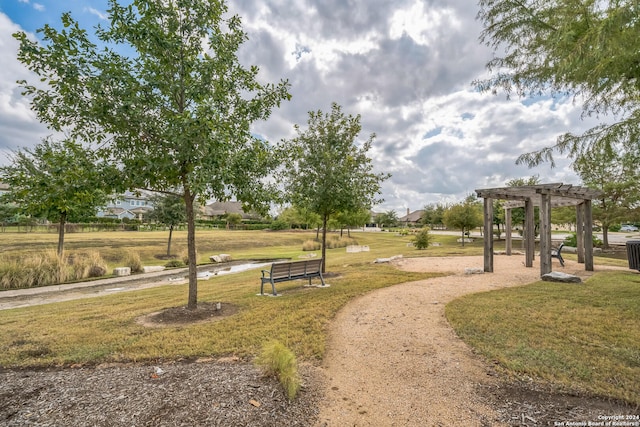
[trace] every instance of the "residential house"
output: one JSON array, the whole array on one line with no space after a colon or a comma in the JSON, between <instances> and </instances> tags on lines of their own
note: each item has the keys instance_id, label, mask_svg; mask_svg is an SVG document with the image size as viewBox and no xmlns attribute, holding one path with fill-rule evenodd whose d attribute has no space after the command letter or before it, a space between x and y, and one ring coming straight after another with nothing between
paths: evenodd
<instances>
[{"instance_id":1,"label":"residential house","mask_svg":"<svg viewBox=\"0 0 640 427\"><path fill-rule=\"evenodd\" d=\"M399 219L400 224L407 227L412 226L421 226L421 219L425 212L424 210L418 210L411 212L407 207L407 214Z\"/></svg>"},{"instance_id":2,"label":"residential house","mask_svg":"<svg viewBox=\"0 0 640 427\"><path fill-rule=\"evenodd\" d=\"M153 193L143 190L139 190L135 192L128 191L121 195L115 196L109 204L98 211L97 216L102 217L114 218L121 219L125 218L132 219L142 219L143 215L153 210L153 205L150 200Z\"/></svg>"},{"instance_id":3,"label":"residential house","mask_svg":"<svg viewBox=\"0 0 640 427\"><path fill-rule=\"evenodd\" d=\"M242 202L232 201L222 202L216 201L205 206L202 213L204 217L211 219L216 219L231 213L236 213L241 215L243 219L248 219L259 220L262 218L257 212L244 212L242 208Z\"/></svg>"}]
</instances>

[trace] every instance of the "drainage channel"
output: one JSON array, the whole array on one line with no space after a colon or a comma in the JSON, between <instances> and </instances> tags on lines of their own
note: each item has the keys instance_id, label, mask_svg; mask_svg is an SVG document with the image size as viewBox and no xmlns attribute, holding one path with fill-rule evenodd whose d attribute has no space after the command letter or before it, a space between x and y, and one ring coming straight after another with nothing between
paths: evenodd
<instances>
[{"instance_id":1,"label":"drainage channel","mask_svg":"<svg viewBox=\"0 0 640 427\"><path fill-rule=\"evenodd\" d=\"M187 283L188 268L132 275L131 276L115 277L71 284L55 285L37 288L22 289L5 291L0 291L0 310L38 305L94 297L123 292L127 292L168 285L179 285ZM202 266L198 266L198 280L205 280L218 276L238 273L267 266L278 260L245 261L233 261L229 263Z\"/></svg>"}]
</instances>

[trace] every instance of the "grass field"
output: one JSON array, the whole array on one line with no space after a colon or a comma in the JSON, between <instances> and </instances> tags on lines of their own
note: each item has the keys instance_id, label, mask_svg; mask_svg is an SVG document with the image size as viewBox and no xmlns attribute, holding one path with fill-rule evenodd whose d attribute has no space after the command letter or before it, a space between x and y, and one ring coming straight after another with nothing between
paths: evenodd
<instances>
[{"instance_id":1,"label":"grass field","mask_svg":"<svg viewBox=\"0 0 640 427\"><path fill-rule=\"evenodd\" d=\"M287 298L256 297L259 287L259 272L254 270L199 282L199 302L232 304L238 311L232 316L213 322L161 328L147 328L136 322L139 317L167 308L187 305L187 285L171 285L139 291L33 307L0 311L0 367L36 367L132 361L149 361L233 355L249 359L258 354L265 340L278 339L303 360L318 361L324 356L327 326L337 311L353 298L375 289L432 276L427 274L401 272L387 264L371 264L375 258L394 256L441 256L482 255L482 240L463 246L456 242L457 236L434 235L432 239L442 245L419 251L408 245L412 236L400 236L393 233L352 233L358 244L370 246L370 252L347 254L344 248L329 250L327 255L328 289L304 288L298 283L280 283L278 290L287 293ZM553 285L541 282L522 287L473 295L452 302L447 308L447 315L460 336L488 358L499 363L507 374L541 378L569 388L621 399L640 404L640 285L637 273L598 273L582 286ZM199 232L197 236L199 261L204 264L212 254L229 253L235 259L299 258L304 242L315 237L315 232L213 231ZM145 265L164 264L167 232L103 232L68 234L66 248L70 252L96 249L115 268L126 251L136 251ZM18 257L55 247L56 236L52 234L2 233L2 255ZM177 232L174 237L175 253L186 247L186 232ZM607 259L606 263L625 265L620 259ZM596 264L606 260L598 258Z\"/></svg>"},{"instance_id":2,"label":"grass field","mask_svg":"<svg viewBox=\"0 0 640 427\"><path fill-rule=\"evenodd\" d=\"M451 302L447 307L447 317L460 337L482 353L487 359L496 362L510 374L544 379L570 390L586 391L593 394L625 400L635 405L640 405L640 275L632 272L603 272L593 276L582 285L572 285L544 282L535 283L526 286L470 295Z\"/></svg>"}]
</instances>

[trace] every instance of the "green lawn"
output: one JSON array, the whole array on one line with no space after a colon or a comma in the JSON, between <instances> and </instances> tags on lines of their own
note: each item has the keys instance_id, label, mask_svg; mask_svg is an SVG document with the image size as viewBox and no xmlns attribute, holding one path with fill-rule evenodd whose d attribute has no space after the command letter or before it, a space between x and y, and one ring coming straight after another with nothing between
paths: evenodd
<instances>
[{"instance_id":1,"label":"green lawn","mask_svg":"<svg viewBox=\"0 0 640 427\"><path fill-rule=\"evenodd\" d=\"M482 254L482 240L462 246L456 242L457 236L432 236L440 245L421 252L408 245L412 237L384 233L352 233L358 244L370 246L370 252L347 254L344 248L328 250L327 264L329 289L303 288L300 282L280 284L277 289L287 297L258 297L260 272L254 270L199 282L199 302L231 304L238 308L237 314L221 320L185 326L150 328L137 324L138 317L168 308L187 305L187 284L171 285L95 298L17 309L0 311L0 367L36 367L128 361L149 361L233 355L250 359L259 353L264 342L271 339L279 339L301 359L316 362L324 357L327 326L338 310L353 298L376 289L433 275L401 272L388 265L371 263L376 258L395 256L457 256ZM542 282L520 287L467 296L447 305L447 316L460 336L492 361L497 361L509 375L531 375L571 389L640 403L640 277L636 272L598 273L583 285L564 285ZM303 254L302 243L315 237L315 232L286 232L213 230L197 232L199 262L207 262L210 255L228 252L235 259L297 258ZM102 232L70 234L67 239L67 251L97 250L115 267L124 251L136 251L145 265L162 264L168 232ZM2 233L4 256L19 257L55 247L55 234ZM186 233L178 231L173 239L176 252L186 245ZM621 260L608 260L621 265Z\"/></svg>"},{"instance_id":2,"label":"green lawn","mask_svg":"<svg viewBox=\"0 0 640 427\"><path fill-rule=\"evenodd\" d=\"M601 272L580 285L540 282L520 287L465 296L450 303L446 308L447 317L460 337L482 353L488 360L495 361L510 374L525 375L543 379L566 388L624 400L636 405L640 403L640 274L632 272Z\"/></svg>"}]
</instances>

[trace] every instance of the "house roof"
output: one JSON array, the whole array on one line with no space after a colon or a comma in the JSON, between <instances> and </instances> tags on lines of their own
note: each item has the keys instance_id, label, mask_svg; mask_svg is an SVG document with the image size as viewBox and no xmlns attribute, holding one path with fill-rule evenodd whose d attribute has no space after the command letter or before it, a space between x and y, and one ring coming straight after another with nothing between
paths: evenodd
<instances>
[{"instance_id":1,"label":"house roof","mask_svg":"<svg viewBox=\"0 0 640 427\"><path fill-rule=\"evenodd\" d=\"M254 218L260 216L253 212L245 212L242 207L243 207L242 202L230 201L222 202L217 201L205 206L204 210L204 214L211 217L220 216L232 213L236 213L240 214L244 218Z\"/></svg>"},{"instance_id":2,"label":"house roof","mask_svg":"<svg viewBox=\"0 0 640 427\"><path fill-rule=\"evenodd\" d=\"M415 223L420 221L425 211L423 210L416 210L398 219L401 222L413 222Z\"/></svg>"}]
</instances>

